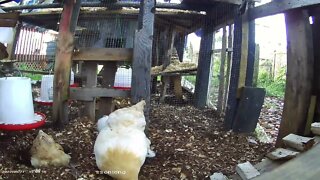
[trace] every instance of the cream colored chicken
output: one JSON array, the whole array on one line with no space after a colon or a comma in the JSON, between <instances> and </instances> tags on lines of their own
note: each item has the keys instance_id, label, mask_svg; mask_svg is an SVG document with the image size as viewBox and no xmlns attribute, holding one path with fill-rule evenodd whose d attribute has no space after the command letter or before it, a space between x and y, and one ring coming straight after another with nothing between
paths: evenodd
<instances>
[{"instance_id":1,"label":"cream colored chicken","mask_svg":"<svg viewBox=\"0 0 320 180\"><path fill-rule=\"evenodd\" d=\"M94 145L94 151L97 165L100 170L105 172L112 177L119 180L137 180L140 169L144 162L146 157L153 157L155 156L154 152L150 150L150 142L144 132L146 123L143 111L145 104L144 100L128 108L118 109L109 115L102 118L98 121L99 134Z\"/></svg>"},{"instance_id":2,"label":"cream colored chicken","mask_svg":"<svg viewBox=\"0 0 320 180\"><path fill-rule=\"evenodd\" d=\"M67 166L69 163L71 157L67 154L66 155L61 145L57 144L52 137L52 136L48 135L41 130L40 130L37 136L33 142L33 145L30 151L31 155L31 162L32 166L37 167L58 166Z\"/></svg>"}]
</instances>

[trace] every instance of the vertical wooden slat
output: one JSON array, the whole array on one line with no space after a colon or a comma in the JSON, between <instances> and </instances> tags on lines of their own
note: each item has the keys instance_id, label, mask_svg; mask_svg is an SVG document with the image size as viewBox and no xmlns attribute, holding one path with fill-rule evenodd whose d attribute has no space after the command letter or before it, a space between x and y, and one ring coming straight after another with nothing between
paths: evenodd
<instances>
[{"instance_id":1,"label":"vertical wooden slat","mask_svg":"<svg viewBox=\"0 0 320 180\"><path fill-rule=\"evenodd\" d=\"M230 72L232 56L232 52L230 50L232 49L233 33L233 25L229 25L228 32L228 47L227 60L226 67L227 65L226 72L226 80L224 96L224 101L223 112L225 112L228 96L229 85L230 79Z\"/></svg>"},{"instance_id":2,"label":"vertical wooden slat","mask_svg":"<svg viewBox=\"0 0 320 180\"><path fill-rule=\"evenodd\" d=\"M223 28L222 42L221 57L219 81L218 98L217 109L218 113L220 113L221 115L224 105L224 97L225 79L225 65L227 45L227 37L226 26L224 27Z\"/></svg>"},{"instance_id":3,"label":"vertical wooden slat","mask_svg":"<svg viewBox=\"0 0 320 180\"><path fill-rule=\"evenodd\" d=\"M252 20L248 22L248 38L247 43L248 41L247 61L246 76L245 85L248 86L252 86L253 82L254 71L255 59L255 46L256 48L255 39L255 20ZM248 10L250 14L251 7L252 9L254 6L254 2L249 2L248 7L249 5L249 9Z\"/></svg>"},{"instance_id":4,"label":"vertical wooden slat","mask_svg":"<svg viewBox=\"0 0 320 180\"><path fill-rule=\"evenodd\" d=\"M17 23L17 24L14 30L15 31L14 34L14 38L12 44L9 44L7 48L8 50L9 57L7 58L10 60L12 60L16 58L15 56L17 45L17 43L19 39L21 28L21 23Z\"/></svg>"},{"instance_id":5,"label":"vertical wooden slat","mask_svg":"<svg viewBox=\"0 0 320 180\"><path fill-rule=\"evenodd\" d=\"M201 37L200 48L199 53L197 74L196 79L196 83L194 97L194 103L195 107L200 108L204 108L206 105L209 88L212 63L212 47L214 43L214 21L208 14L205 19L203 30L203 33Z\"/></svg>"},{"instance_id":6,"label":"vertical wooden slat","mask_svg":"<svg viewBox=\"0 0 320 180\"><path fill-rule=\"evenodd\" d=\"M149 121L150 99L150 89L151 75L150 73L152 57L152 48L153 38L154 22L155 4L155 0L142 0L140 8L139 20L138 25L139 27L135 34L134 47L132 69L132 79L131 92L132 102L136 103L143 99L146 101L145 115L147 122Z\"/></svg>"},{"instance_id":7,"label":"vertical wooden slat","mask_svg":"<svg viewBox=\"0 0 320 180\"><path fill-rule=\"evenodd\" d=\"M74 43L73 44L74 39L73 35L75 27L71 27L76 25L77 22L81 4L81 0L68 0L64 1L64 5L62 15L59 26L59 32L57 44L56 57L55 61L54 82L53 112L53 116L52 117L53 121L57 127L62 127L68 120L68 107L67 102L69 94L70 76Z\"/></svg>"},{"instance_id":8,"label":"vertical wooden slat","mask_svg":"<svg viewBox=\"0 0 320 180\"><path fill-rule=\"evenodd\" d=\"M241 56L242 28L242 21L241 17L236 17L234 21L234 30L233 49L232 62L230 74L230 79L228 97L226 109L226 113L224 123L224 127L227 131L228 130L232 129L233 121L235 116L237 105L237 98L238 86L240 67Z\"/></svg>"},{"instance_id":9,"label":"vertical wooden slat","mask_svg":"<svg viewBox=\"0 0 320 180\"><path fill-rule=\"evenodd\" d=\"M309 16L307 10L298 9L296 10L288 11L285 15L287 38L287 76L285 96L283 113L283 117L281 122L278 136L276 146L281 146L283 137L291 133L303 135L307 119L308 110L310 105L311 93L312 89L313 73L314 60L312 32L311 26L309 22Z\"/></svg>"}]
</instances>

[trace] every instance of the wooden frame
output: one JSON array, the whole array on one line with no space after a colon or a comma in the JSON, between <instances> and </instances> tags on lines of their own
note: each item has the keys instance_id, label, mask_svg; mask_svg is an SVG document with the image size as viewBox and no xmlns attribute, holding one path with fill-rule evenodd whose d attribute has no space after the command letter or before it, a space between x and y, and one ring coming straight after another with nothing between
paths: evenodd
<instances>
[{"instance_id":1,"label":"wooden frame","mask_svg":"<svg viewBox=\"0 0 320 180\"><path fill-rule=\"evenodd\" d=\"M131 48L82 48L73 53L73 61L131 61L133 57L133 49Z\"/></svg>"}]
</instances>

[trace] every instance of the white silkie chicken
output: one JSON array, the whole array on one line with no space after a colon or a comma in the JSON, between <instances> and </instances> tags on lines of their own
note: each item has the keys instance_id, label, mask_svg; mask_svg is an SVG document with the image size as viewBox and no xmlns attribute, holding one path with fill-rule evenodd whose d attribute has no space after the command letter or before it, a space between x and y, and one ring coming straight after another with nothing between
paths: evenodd
<instances>
[{"instance_id":1,"label":"white silkie chicken","mask_svg":"<svg viewBox=\"0 0 320 180\"><path fill-rule=\"evenodd\" d=\"M135 105L128 108L119 109L111 113L111 114L100 119L97 124L99 133L94 146L94 152L96 159L96 163L99 169L114 178L120 180L138 180L138 175L141 167L144 163L146 157L154 157L155 153L150 150L150 141L145 135L144 131L146 123L143 110L145 105L145 101L141 101Z\"/></svg>"}]
</instances>

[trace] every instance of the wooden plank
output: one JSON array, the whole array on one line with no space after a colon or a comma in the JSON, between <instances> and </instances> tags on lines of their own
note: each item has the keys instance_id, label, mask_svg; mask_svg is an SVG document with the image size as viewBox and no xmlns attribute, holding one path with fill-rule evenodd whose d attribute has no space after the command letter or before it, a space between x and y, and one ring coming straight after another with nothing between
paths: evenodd
<instances>
[{"instance_id":1,"label":"wooden plank","mask_svg":"<svg viewBox=\"0 0 320 180\"><path fill-rule=\"evenodd\" d=\"M15 27L17 23L17 20L10 20L4 19L0 19L0 27Z\"/></svg>"},{"instance_id":2,"label":"wooden plank","mask_svg":"<svg viewBox=\"0 0 320 180\"><path fill-rule=\"evenodd\" d=\"M314 138L312 138L300 136L294 134L290 134L288 135L282 139L285 146L296 149L296 150L301 151L305 151L313 147L314 143Z\"/></svg>"},{"instance_id":3,"label":"wooden plank","mask_svg":"<svg viewBox=\"0 0 320 180\"><path fill-rule=\"evenodd\" d=\"M150 69L151 71L152 53L153 36L154 24L154 12L155 0L142 0L141 5L139 17L138 30L136 31L134 44L132 70L131 96L133 104L140 102L143 98L146 102L145 111L144 110L147 124L149 120L150 100L150 88L151 76Z\"/></svg>"},{"instance_id":4,"label":"wooden plank","mask_svg":"<svg viewBox=\"0 0 320 180\"><path fill-rule=\"evenodd\" d=\"M117 70L117 63L115 62L107 62L105 63L101 73L103 77L101 86L104 88L113 87L115 79L115 75ZM112 107L113 96L109 97L101 97L99 101L99 109L97 117L97 120L105 115L109 115L112 111L113 105ZM105 93L105 95L108 95L108 93Z\"/></svg>"},{"instance_id":5,"label":"wooden plank","mask_svg":"<svg viewBox=\"0 0 320 180\"><path fill-rule=\"evenodd\" d=\"M92 87L90 88L70 88L70 99L72 99L84 101L93 101L95 97L129 97L130 93L130 91L121 90L105 88L98 88Z\"/></svg>"},{"instance_id":6,"label":"wooden plank","mask_svg":"<svg viewBox=\"0 0 320 180\"><path fill-rule=\"evenodd\" d=\"M227 60L226 67L227 65L226 72L226 81L225 86L224 99L223 97L224 101L223 111L224 113L226 108L228 96L229 85L230 79L230 70L231 66L229 65L231 65L232 53L231 51L228 51L227 56ZM228 32L229 30L228 35L228 49L232 49L233 33L233 25L229 25Z\"/></svg>"},{"instance_id":7,"label":"wooden plank","mask_svg":"<svg viewBox=\"0 0 320 180\"><path fill-rule=\"evenodd\" d=\"M75 27L71 27L76 25L72 22L77 22L80 9L81 0L67 0L69 1L64 1L64 5L62 15L59 26L59 33L58 38L54 72L54 81L53 86L54 90L53 101L53 112L52 119L54 123L57 127L62 127L68 120L68 102L67 104L69 94L70 76L72 60L72 56L74 47L74 37L73 35Z\"/></svg>"},{"instance_id":8,"label":"wooden plank","mask_svg":"<svg viewBox=\"0 0 320 180\"><path fill-rule=\"evenodd\" d=\"M306 8L311 6L320 5L320 4L319 0L285 0L287 1L279 0L275 0L263 5L253 8L248 12L249 16L249 20L251 20L267 16L274 15L279 13L283 13L289 10L291 10L299 8Z\"/></svg>"},{"instance_id":9,"label":"wooden plank","mask_svg":"<svg viewBox=\"0 0 320 180\"><path fill-rule=\"evenodd\" d=\"M248 69L248 58L249 48L248 50L249 44L249 22L248 22L246 14L245 13L242 17L241 15L242 21L242 29L241 52L240 69L239 74L238 87L237 98L240 98L241 94L241 93L240 89L246 86L246 82Z\"/></svg>"},{"instance_id":10,"label":"wooden plank","mask_svg":"<svg viewBox=\"0 0 320 180\"><path fill-rule=\"evenodd\" d=\"M85 82L83 82L84 87L89 88L89 90L93 91L93 88L95 88L97 84L97 63L93 62L86 62L83 64L82 71L83 75L81 76L85 78ZM98 96L93 96L90 102L85 102L84 105L85 105L83 113L85 113L83 115L87 116L93 121L95 121L95 116L96 98L94 98ZM79 94L74 92L78 89L74 90L74 88L71 92L75 93L79 98L78 100L81 100L80 97L83 96L85 97L88 93L89 94L93 92L89 92L85 93L85 92Z\"/></svg>"},{"instance_id":11,"label":"wooden plank","mask_svg":"<svg viewBox=\"0 0 320 180\"><path fill-rule=\"evenodd\" d=\"M7 49L8 55L9 53L8 59L11 60L15 59L15 53L16 47L20 33L22 25L23 24L19 23L15 26L14 31L14 38L12 43L7 45Z\"/></svg>"},{"instance_id":12,"label":"wooden plank","mask_svg":"<svg viewBox=\"0 0 320 180\"><path fill-rule=\"evenodd\" d=\"M228 130L232 129L234 118L236 113L237 103L238 105L237 99L238 85L240 69L241 54L242 30L242 18L237 16L235 17L234 26L234 30L233 49L232 62L230 74L230 80L228 93L228 97L226 109L226 113L224 123L224 127L227 131Z\"/></svg>"},{"instance_id":13,"label":"wooden plank","mask_svg":"<svg viewBox=\"0 0 320 180\"><path fill-rule=\"evenodd\" d=\"M259 117L264 100L265 94L265 89L262 88L244 87L242 91L241 97L236 112L232 128L234 132L238 132L249 133L254 132L255 128L256 128Z\"/></svg>"},{"instance_id":14,"label":"wooden plank","mask_svg":"<svg viewBox=\"0 0 320 180\"><path fill-rule=\"evenodd\" d=\"M314 57L313 54L313 43L311 26L309 22L309 16L306 10L297 9L286 13L285 16L286 20L287 36L287 78L283 113L283 117L281 122L278 136L276 146L281 146L283 137L291 133L299 135L303 135L305 128L310 101L311 97L313 74Z\"/></svg>"},{"instance_id":15,"label":"wooden plank","mask_svg":"<svg viewBox=\"0 0 320 180\"><path fill-rule=\"evenodd\" d=\"M19 18L20 12L9 12L5 13L0 13L0 19L9 19L16 20L16 22Z\"/></svg>"},{"instance_id":16,"label":"wooden plank","mask_svg":"<svg viewBox=\"0 0 320 180\"><path fill-rule=\"evenodd\" d=\"M74 61L132 61L133 55L133 49L131 48L80 48L79 51L75 52L73 58Z\"/></svg>"},{"instance_id":17,"label":"wooden plank","mask_svg":"<svg viewBox=\"0 0 320 180\"><path fill-rule=\"evenodd\" d=\"M224 97L225 79L225 65L227 44L227 36L226 27L223 27L222 44L221 59L220 63L219 84L218 95L217 110L219 114L221 114L223 110L224 104Z\"/></svg>"},{"instance_id":18,"label":"wooden plank","mask_svg":"<svg viewBox=\"0 0 320 180\"><path fill-rule=\"evenodd\" d=\"M212 52L214 41L214 19L208 16L206 16L203 29L203 33L201 38L199 54L198 63L198 69L197 73L195 90L194 97L194 103L195 107L199 108L203 108L206 106L210 81L211 70L212 66Z\"/></svg>"},{"instance_id":19,"label":"wooden plank","mask_svg":"<svg viewBox=\"0 0 320 180\"><path fill-rule=\"evenodd\" d=\"M319 179L320 175L320 158L318 158L320 153L320 144L315 147L296 158L268 173L266 173L256 178L256 180L262 180L281 179L300 180L304 179L305 180L309 180L313 179L315 180Z\"/></svg>"},{"instance_id":20,"label":"wooden plank","mask_svg":"<svg viewBox=\"0 0 320 180\"><path fill-rule=\"evenodd\" d=\"M260 56L260 48L259 44L256 44L255 51L254 69L253 80L252 86L255 87L257 87L258 79L259 72Z\"/></svg>"}]
</instances>

